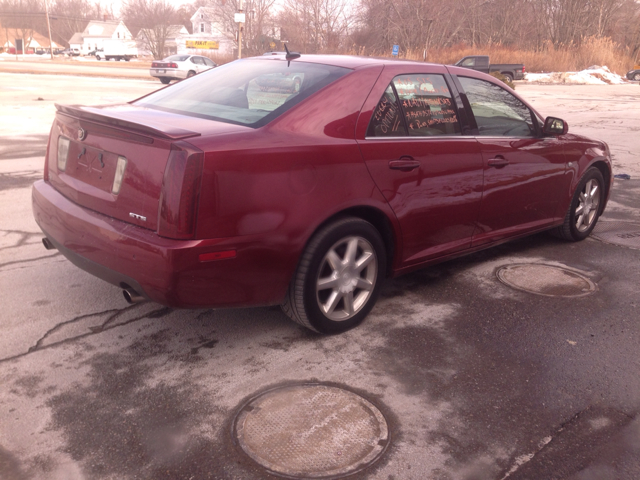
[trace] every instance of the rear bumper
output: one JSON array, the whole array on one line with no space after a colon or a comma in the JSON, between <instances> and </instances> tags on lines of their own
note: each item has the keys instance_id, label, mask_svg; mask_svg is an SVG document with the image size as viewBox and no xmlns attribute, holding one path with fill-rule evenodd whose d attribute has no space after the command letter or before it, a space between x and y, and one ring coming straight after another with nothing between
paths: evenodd
<instances>
[{"instance_id":1,"label":"rear bumper","mask_svg":"<svg viewBox=\"0 0 640 480\"><path fill-rule=\"evenodd\" d=\"M264 238L255 236L183 241L161 238L153 231L129 224L81 207L64 197L45 181L39 180L32 187L32 203L35 220L45 234L64 256L80 268L110 283L123 288L131 288L152 301L174 308L197 308L278 304L282 302L290 279L291 270L282 266L290 263L290 259L282 258L281 249L271 250ZM205 262L199 261L200 254L236 249L236 258Z\"/></svg>"},{"instance_id":2,"label":"rear bumper","mask_svg":"<svg viewBox=\"0 0 640 480\"><path fill-rule=\"evenodd\" d=\"M188 72L175 69L158 69L150 68L150 75L157 78L162 78L183 79L187 78L187 74Z\"/></svg>"}]
</instances>

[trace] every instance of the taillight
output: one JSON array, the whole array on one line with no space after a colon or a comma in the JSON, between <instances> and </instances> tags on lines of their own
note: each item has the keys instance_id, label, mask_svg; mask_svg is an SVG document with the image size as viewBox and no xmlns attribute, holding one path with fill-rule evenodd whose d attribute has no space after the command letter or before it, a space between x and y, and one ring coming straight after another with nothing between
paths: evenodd
<instances>
[{"instance_id":1,"label":"taillight","mask_svg":"<svg viewBox=\"0 0 640 480\"><path fill-rule=\"evenodd\" d=\"M69 151L70 141L68 138L60 136L58 137L57 160L57 166L59 171L65 171Z\"/></svg>"},{"instance_id":2,"label":"taillight","mask_svg":"<svg viewBox=\"0 0 640 480\"><path fill-rule=\"evenodd\" d=\"M522 72L524 75L525 71L525 65L523 65Z\"/></svg>"},{"instance_id":3,"label":"taillight","mask_svg":"<svg viewBox=\"0 0 640 480\"><path fill-rule=\"evenodd\" d=\"M197 210L202 174L204 156L203 152L190 146L173 144L171 150L165 170L161 192L158 231L158 235L165 237L177 239L187 239L194 238L197 215Z\"/></svg>"},{"instance_id":4,"label":"taillight","mask_svg":"<svg viewBox=\"0 0 640 480\"><path fill-rule=\"evenodd\" d=\"M177 64L175 63L169 63L167 67L168 68L178 68Z\"/></svg>"}]
</instances>

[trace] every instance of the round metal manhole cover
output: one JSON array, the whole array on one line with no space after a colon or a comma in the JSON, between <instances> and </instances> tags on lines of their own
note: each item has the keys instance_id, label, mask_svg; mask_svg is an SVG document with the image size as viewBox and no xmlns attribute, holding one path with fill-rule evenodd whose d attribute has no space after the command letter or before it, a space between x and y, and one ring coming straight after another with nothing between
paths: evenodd
<instances>
[{"instance_id":1,"label":"round metal manhole cover","mask_svg":"<svg viewBox=\"0 0 640 480\"><path fill-rule=\"evenodd\" d=\"M591 235L596 238L604 242L636 249L640 249L640 224L636 223L620 221L599 221L593 231Z\"/></svg>"},{"instance_id":2,"label":"round metal manhole cover","mask_svg":"<svg viewBox=\"0 0 640 480\"><path fill-rule=\"evenodd\" d=\"M282 476L296 478L317 478L343 476L362 470L379 458L388 445L388 429L386 421L381 412L372 404L361 396L340 388L319 384L305 384L274 389L255 397L240 410L234 422L234 433L245 453L271 473Z\"/></svg>"},{"instance_id":3,"label":"round metal manhole cover","mask_svg":"<svg viewBox=\"0 0 640 480\"><path fill-rule=\"evenodd\" d=\"M594 292L597 288L595 284L585 276L575 271L560 267L542 264L516 264L502 267L496 273L499 280L512 288L540 295L558 297L578 297L588 295Z\"/></svg>"}]
</instances>

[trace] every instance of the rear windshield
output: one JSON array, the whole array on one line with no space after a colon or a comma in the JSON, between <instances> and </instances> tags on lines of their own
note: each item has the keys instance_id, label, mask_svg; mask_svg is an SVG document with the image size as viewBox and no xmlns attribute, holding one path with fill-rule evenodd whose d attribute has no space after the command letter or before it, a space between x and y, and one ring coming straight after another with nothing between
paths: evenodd
<instances>
[{"instance_id":1,"label":"rear windshield","mask_svg":"<svg viewBox=\"0 0 640 480\"><path fill-rule=\"evenodd\" d=\"M189 55L174 55L166 58L162 61L169 62L181 62L186 61L189 57Z\"/></svg>"},{"instance_id":2,"label":"rear windshield","mask_svg":"<svg viewBox=\"0 0 640 480\"><path fill-rule=\"evenodd\" d=\"M192 116L257 128L271 121L307 97L351 71L347 68L296 61L247 59L233 62L205 72L154 93L135 102L135 105Z\"/></svg>"}]
</instances>

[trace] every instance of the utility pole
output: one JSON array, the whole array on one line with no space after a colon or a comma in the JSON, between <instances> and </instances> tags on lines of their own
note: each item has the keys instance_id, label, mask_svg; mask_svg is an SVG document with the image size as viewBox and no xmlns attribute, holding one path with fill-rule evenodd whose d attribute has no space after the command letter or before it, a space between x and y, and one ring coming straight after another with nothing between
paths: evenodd
<instances>
[{"instance_id":1,"label":"utility pole","mask_svg":"<svg viewBox=\"0 0 640 480\"><path fill-rule=\"evenodd\" d=\"M48 1L44 0L45 6L46 16L47 22L48 32L50 43L50 52L51 60L55 59L54 58L53 53L53 44L52 40L50 22L48 6Z\"/></svg>"},{"instance_id":2,"label":"utility pole","mask_svg":"<svg viewBox=\"0 0 640 480\"><path fill-rule=\"evenodd\" d=\"M241 59L242 45L242 39L243 27L245 20L245 15L243 12L243 5L242 0L240 0L239 5L239 12L234 15L234 19L237 24L238 22L238 59Z\"/></svg>"}]
</instances>

